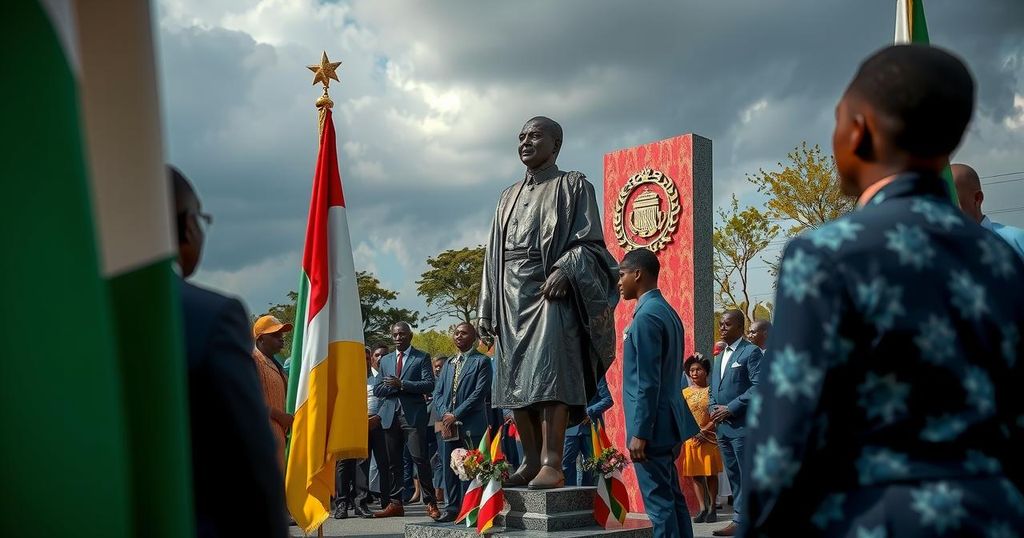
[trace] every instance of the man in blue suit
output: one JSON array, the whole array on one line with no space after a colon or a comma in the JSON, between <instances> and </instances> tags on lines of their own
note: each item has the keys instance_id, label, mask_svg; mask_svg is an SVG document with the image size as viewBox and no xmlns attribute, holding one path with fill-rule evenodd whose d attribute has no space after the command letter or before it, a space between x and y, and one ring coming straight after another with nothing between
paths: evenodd
<instances>
[{"instance_id":1,"label":"man in blue suit","mask_svg":"<svg viewBox=\"0 0 1024 538\"><path fill-rule=\"evenodd\" d=\"M678 472L674 464L684 440L697 434L698 426L681 396L681 376L684 336L682 324L679 317L657 288L660 264L656 256L647 249L636 249L626 254L619 268L619 291L624 300L638 300L632 322L623 334L623 397L629 453L634 464L644 503L656 537L692 537L692 528L684 496L680 489Z\"/></svg>"},{"instance_id":2,"label":"man in blue suit","mask_svg":"<svg viewBox=\"0 0 1024 538\"><path fill-rule=\"evenodd\" d=\"M439 448L439 454L444 480L446 507L438 522L452 522L457 518L468 482L460 481L450 466L452 449L461 448L471 448L476 446L488 428L489 399L493 374L490 358L476 350L477 332L472 324L464 322L456 326L452 337L459 353L443 363L433 394L433 404L439 417L439 428L442 439L456 437L455 440L445 440Z\"/></svg>"},{"instance_id":3,"label":"man in blue suit","mask_svg":"<svg viewBox=\"0 0 1024 538\"><path fill-rule=\"evenodd\" d=\"M863 62L837 105L832 147L841 189L858 200L858 209L791 240L782 257L777 289L776 325L765 361L765 375L748 412L750 484L746 484L745 536L851 537L855 536L982 537L1019 535L1024 526L1024 458L1024 400L1020 397L1024 368L1024 262L1003 239L969 219L955 204L942 174L970 122L976 85L961 60L937 47L902 45L884 48Z\"/></svg>"},{"instance_id":4,"label":"man in blue suit","mask_svg":"<svg viewBox=\"0 0 1024 538\"><path fill-rule=\"evenodd\" d=\"M758 381L762 352L756 345L743 339L745 318L741 311L733 309L725 312L721 317L719 327L721 340L727 345L714 359L710 379L710 402L711 418L717 425L717 439L733 494L734 516L729 525L712 533L716 536L732 536L736 534L744 512L744 482L749 471L744 464L744 455L746 412Z\"/></svg>"},{"instance_id":5,"label":"man in blue suit","mask_svg":"<svg viewBox=\"0 0 1024 538\"><path fill-rule=\"evenodd\" d=\"M269 422L269 417L251 355L253 343L245 309L238 300L193 285L182 280L180 286L187 367L192 452L193 486L197 538L210 538L226 536L283 537L287 535L283 479ZM191 276L198 266L205 240L204 224L210 218L202 212L199 199L190 183L178 169L168 166L174 194L178 233L179 263L183 279Z\"/></svg>"},{"instance_id":6,"label":"man in blue suit","mask_svg":"<svg viewBox=\"0 0 1024 538\"><path fill-rule=\"evenodd\" d=\"M614 405L612 397L608 388L606 379L602 378L597 385L597 392L590 402L585 410L585 416L582 422L567 429L565 445L562 465L566 486L594 486L594 472L583 472L582 477L578 477L577 459L582 451L586 458L592 454L591 436L591 423L602 423L604 413Z\"/></svg>"},{"instance_id":7,"label":"man in blue suit","mask_svg":"<svg viewBox=\"0 0 1024 538\"><path fill-rule=\"evenodd\" d=\"M390 504L382 511L375 513L374 517L405 516L402 501L403 470L402 461L404 448L408 447L419 476L423 498L427 506L427 514L434 519L441 517L435 501L431 467L426 450L426 435L433 435L427 428L429 416L424 395L433 392L435 384L429 355L411 346L412 336L411 326L405 322L398 322L392 328L392 335L396 350L380 359L380 380L373 391L381 400L378 412L384 432L388 455L388 465L390 492L380 492L390 497Z\"/></svg>"}]
</instances>

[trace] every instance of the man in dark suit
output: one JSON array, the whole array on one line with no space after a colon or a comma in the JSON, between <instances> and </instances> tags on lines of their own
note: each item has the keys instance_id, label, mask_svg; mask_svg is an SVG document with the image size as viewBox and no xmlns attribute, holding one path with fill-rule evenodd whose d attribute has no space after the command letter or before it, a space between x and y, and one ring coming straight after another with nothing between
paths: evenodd
<instances>
[{"instance_id":1,"label":"man in dark suit","mask_svg":"<svg viewBox=\"0 0 1024 538\"><path fill-rule=\"evenodd\" d=\"M684 334L679 316L663 297L657 286L660 264L656 256L647 249L636 249L626 254L619 267L619 291L624 300L638 300L633 319L623 335L623 400L629 453L633 460L644 503L656 537L692 537L692 528L684 496L680 489L678 472L674 464L684 440L698 433L698 426L681 396L681 376Z\"/></svg>"},{"instance_id":2,"label":"man in dark suit","mask_svg":"<svg viewBox=\"0 0 1024 538\"><path fill-rule=\"evenodd\" d=\"M392 337L397 349L380 360L380 380L373 392L382 400L378 411L387 447L390 491L381 493L390 497L390 504L382 511L375 513L374 517L405 516L402 501L403 470L402 462L403 452L407 446L417 469L424 501L427 506L427 514L434 519L441 517L434 498L432 471L426 450L426 436L434 433L426 431L429 417L424 395L433 392L435 384L429 355L411 346L412 330L408 323L399 322L392 327Z\"/></svg>"},{"instance_id":3,"label":"man in dark suit","mask_svg":"<svg viewBox=\"0 0 1024 538\"><path fill-rule=\"evenodd\" d=\"M943 173L972 116L975 86L970 72L959 59L940 49L919 44L883 48L862 64L837 106L833 150L842 189L858 199L858 209L793 239L784 250L779 273L775 330L765 362L766 375L751 406L748 459L751 465L746 536L1012 536L1024 529L1024 461L1019 452L1024 443L1024 399L1019 398L1024 376L1024 263L1000 237L967 218L952 201Z\"/></svg>"},{"instance_id":4,"label":"man in dark suit","mask_svg":"<svg viewBox=\"0 0 1024 538\"><path fill-rule=\"evenodd\" d=\"M729 525L712 533L716 536L732 536L736 534L744 513L744 487L749 469L745 468L743 456L746 432L746 414L749 403L758 382L762 352L757 346L743 339L745 318L741 311L733 309L725 311L720 320L720 337L727 345L714 359L710 374L710 393L709 400L712 420L717 424L717 439L733 495L734 516Z\"/></svg>"},{"instance_id":5,"label":"man in dark suit","mask_svg":"<svg viewBox=\"0 0 1024 538\"><path fill-rule=\"evenodd\" d=\"M188 375L195 513L198 537L245 536L286 537L284 486L268 415L251 355L253 343L245 310L239 301L190 284L182 280L180 284ZM183 279L191 276L197 268L205 240L204 225L209 225L210 217L202 212L199 199L190 183L177 168L168 167L175 198L180 268Z\"/></svg>"},{"instance_id":6,"label":"man in dark suit","mask_svg":"<svg viewBox=\"0 0 1024 538\"><path fill-rule=\"evenodd\" d=\"M614 405L612 397L608 388L606 379L602 377L597 386L597 394L592 398L587 407L585 416L582 422L567 429L562 466L567 486L594 486L594 472L583 472L580 480L577 465L577 459L581 452L588 458L592 453L591 436L591 423L602 423L604 413Z\"/></svg>"},{"instance_id":7,"label":"man in dark suit","mask_svg":"<svg viewBox=\"0 0 1024 538\"><path fill-rule=\"evenodd\" d=\"M457 439L444 441L439 450L447 502L444 514L436 521L443 522L453 522L457 517L468 482L460 481L450 466L452 449L465 448L468 439L470 448L475 447L487 429L492 376L491 359L476 350L477 332L472 324L464 322L456 326L453 337L458 353L443 364L433 395L432 403L440 419L441 439L450 438L457 433Z\"/></svg>"}]
</instances>

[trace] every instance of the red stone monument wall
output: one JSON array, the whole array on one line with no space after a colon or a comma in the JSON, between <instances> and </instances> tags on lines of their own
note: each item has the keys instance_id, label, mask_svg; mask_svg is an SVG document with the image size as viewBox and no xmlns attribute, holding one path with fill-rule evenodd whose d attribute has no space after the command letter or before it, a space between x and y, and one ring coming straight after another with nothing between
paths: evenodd
<instances>
[{"instance_id":1,"label":"red stone monument wall","mask_svg":"<svg viewBox=\"0 0 1024 538\"><path fill-rule=\"evenodd\" d=\"M660 241L665 245L656 252L661 263L660 290L681 316L685 332L685 352L680 361L697 350L709 355L713 343L711 331L713 311L712 268L712 182L711 141L697 135L688 134L606 154L604 158L604 194L605 236L610 252L620 261L627 249L653 247ZM606 376L616 405L605 415L606 427L612 442L627 455L622 395L622 334L631 319L635 301L621 301L616 311L617 350L615 364ZM643 512L642 500L631 465L624 474L633 512ZM684 492L691 507L695 506L691 487L684 482ZM672 190L673 186L678 195L678 210L673 218ZM657 195L657 210L653 210L655 195ZM650 233L655 225L658 231Z\"/></svg>"}]
</instances>

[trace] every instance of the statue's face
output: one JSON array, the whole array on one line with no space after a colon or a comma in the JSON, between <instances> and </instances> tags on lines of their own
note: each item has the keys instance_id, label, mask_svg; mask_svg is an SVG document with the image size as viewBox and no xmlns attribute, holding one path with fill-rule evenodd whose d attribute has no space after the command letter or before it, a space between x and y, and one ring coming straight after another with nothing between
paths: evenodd
<instances>
[{"instance_id":1,"label":"statue's face","mask_svg":"<svg viewBox=\"0 0 1024 538\"><path fill-rule=\"evenodd\" d=\"M519 136L519 144L518 149L521 160L529 169L535 169L552 159L556 150L556 141L543 122L531 121L524 126Z\"/></svg>"}]
</instances>

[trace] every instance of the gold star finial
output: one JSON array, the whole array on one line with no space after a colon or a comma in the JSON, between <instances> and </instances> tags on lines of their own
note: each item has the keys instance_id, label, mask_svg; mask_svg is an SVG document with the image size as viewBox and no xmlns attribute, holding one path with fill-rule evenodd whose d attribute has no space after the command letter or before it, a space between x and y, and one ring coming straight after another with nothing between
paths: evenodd
<instances>
[{"instance_id":1,"label":"gold star finial","mask_svg":"<svg viewBox=\"0 0 1024 538\"><path fill-rule=\"evenodd\" d=\"M314 73L313 84L322 83L326 91L329 86L330 79L340 82L338 77L336 71L342 62L330 62L324 50L320 64L310 65L306 67Z\"/></svg>"}]
</instances>

